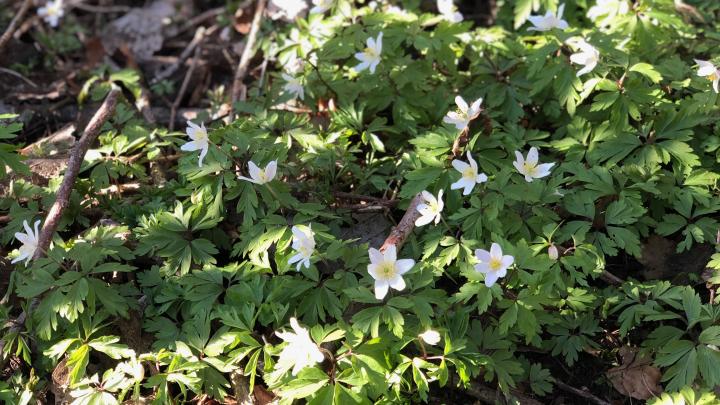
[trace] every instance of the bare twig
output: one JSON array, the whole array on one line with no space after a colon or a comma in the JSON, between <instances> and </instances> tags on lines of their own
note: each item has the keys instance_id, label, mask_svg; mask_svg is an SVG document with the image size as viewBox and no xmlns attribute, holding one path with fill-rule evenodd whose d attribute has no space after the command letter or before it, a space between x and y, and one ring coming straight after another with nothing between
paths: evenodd
<instances>
[{"instance_id":1,"label":"bare twig","mask_svg":"<svg viewBox=\"0 0 720 405\"><path fill-rule=\"evenodd\" d=\"M186 73L180 89L171 107L169 129L171 132L174 131L176 114L182 100L186 92L191 79L194 72L196 68L201 51L202 47L198 45L195 49L194 55L190 66Z\"/></svg>"},{"instance_id":2,"label":"bare twig","mask_svg":"<svg viewBox=\"0 0 720 405\"><path fill-rule=\"evenodd\" d=\"M113 115L121 91L117 88L113 88L107 96L105 100L90 121L84 131L81 137L75 144L71 153L63 179L56 195L56 200L49 211L44 221L42 228L39 233L37 248L35 252L34 258L39 258L45 255L50 244L53 235L56 230L63 213L69 202L70 196L80 169L81 164L89 147L99 134L103 125Z\"/></svg>"},{"instance_id":3,"label":"bare twig","mask_svg":"<svg viewBox=\"0 0 720 405\"><path fill-rule=\"evenodd\" d=\"M16 77L22 80L27 83L33 87L39 87L35 83L16 71L6 68L4 68L0 67L0 73L5 73Z\"/></svg>"},{"instance_id":4,"label":"bare twig","mask_svg":"<svg viewBox=\"0 0 720 405\"><path fill-rule=\"evenodd\" d=\"M215 18L219 16L225 12L226 8L227 7L223 6L208 10L192 18L185 23L176 34L179 35L189 30L194 27L203 23L210 19Z\"/></svg>"},{"instance_id":5,"label":"bare twig","mask_svg":"<svg viewBox=\"0 0 720 405\"><path fill-rule=\"evenodd\" d=\"M98 136L104 123L113 115L119 96L121 92L119 88L114 87L107 96L105 100L88 124L80 139L75 143L61 184L56 195L56 200L47 215L38 236L38 244L34 255L34 259L40 258L46 255L53 235L58 225L64 210L68 204L70 196L79 172L80 166L84 159L85 155L91 144ZM23 311L12 323L6 334L18 333L23 326L27 318L27 312ZM27 311L31 311L40 301L36 296L31 302ZM0 354L4 348L4 341L0 341Z\"/></svg>"},{"instance_id":6,"label":"bare twig","mask_svg":"<svg viewBox=\"0 0 720 405\"><path fill-rule=\"evenodd\" d=\"M562 390L573 394L586 399L591 403L598 405L611 405L610 402L604 400L583 389L579 389L571 386L559 380L555 380L555 385Z\"/></svg>"},{"instance_id":7,"label":"bare twig","mask_svg":"<svg viewBox=\"0 0 720 405\"><path fill-rule=\"evenodd\" d=\"M235 72L231 97L233 109L236 102L240 100L243 86L243 81L246 75L250 61L254 54L254 49L258 34L263 13L265 9L266 0L257 0L257 3L251 26L239 63ZM234 119L234 113L230 115Z\"/></svg>"},{"instance_id":8,"label":"bare twig","mask_svg":"<svg viewBox=\"0 0 720 405\"><path fill-rule=\"evenodd\" d=\"M606 270L603 270L602 274L600 276L601 279L613 285L620 285L624 283L625 281Z\"/></svg>"},{"instance_id":9,"label":"bare twig","mask_svg":"<svg viewBox=\"0 0 720 405\"><path fill-rule=\"evenodd\" d=\"M0 52L12 36L21 20L22 20L32 4L32 0L25 0L21 6L20 10L15 15L5 31L1 37L0 35Z\"/></svg>"},{"instance_id":10,"label":"bare twig","mask_svg":"<svg viewBox=\"0 0 720 405\"><path fill-rule=\"evenodd\" d=\"M185 61L192 55L196 48L206 36L212 35L217 28L217 26L213 26L206 30L205 27L198 27L192 40L182 52L176 62L161 71L155 76L151 82L151 84L155 84L169 77L176 72Z\"/></svg>"},{"instance_id":11,"label":"bare twig","mask_svg":"<svg viewBox=\"0 0 720 405\"><path fill-rule=\"evenodd\" d=\"M423 202L423 197L418 193L411 201L409 206L401 220L397 226L393 228L381 247L380 250L383 251L392 245L396 246L397 251L399 251L407 238L412 232L415 225L415 221L421 216L417 209L418 205Z\"/></svg>"}]
</instances>

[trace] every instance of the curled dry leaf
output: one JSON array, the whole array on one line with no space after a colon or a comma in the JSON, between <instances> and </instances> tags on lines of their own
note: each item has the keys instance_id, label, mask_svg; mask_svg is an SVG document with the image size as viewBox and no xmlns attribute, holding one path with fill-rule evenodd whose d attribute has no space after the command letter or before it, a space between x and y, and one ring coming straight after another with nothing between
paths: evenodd
<instances>
[{"instance_id":1,"label":"curled dry leaf","mask_svg":"<svg viewBox=\"0 0 720 405\"><path fill-rule=\"evenodd\" d=\"M660 370L651 364L652 359L648 357L640 355L637 348L625 346L618 351L622 359L622 365L609 369L606 374L615 389L622 394L640 400L646 400L652 397L659 395L663 390L659 383L662 374Z\"/></svg>"},{"instance_id":2,"label":"curled dry leaf","mask_svg":"<svg viewBox=\"0 0 720 405\"><path fill-rule=\"evenodd\" d=\"M176 0L158 0L145 7L133 9L129 12L111 23L102 35L102 43L106 51L111 54L120 47L124 45L131 51L137 61L141 62L150 59L154 53L161 49L166 36L172 36L171 21L181 19L177 10L183 3Z\"/></svg>"}]
</instances>

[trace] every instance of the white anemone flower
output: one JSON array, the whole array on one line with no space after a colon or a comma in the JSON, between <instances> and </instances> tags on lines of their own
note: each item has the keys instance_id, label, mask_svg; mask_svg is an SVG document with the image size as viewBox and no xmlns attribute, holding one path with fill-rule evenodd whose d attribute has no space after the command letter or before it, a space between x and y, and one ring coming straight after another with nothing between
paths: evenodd
<instances>
[{"instance_id":1,"label":"white anemone flower","mask_svg":"<svg viewBox=\"0 0 720 405\"><path fill-rule=\"evenodd\" d=\"M415 222L415 226L424 226L434 221L435 225L439 223L441 219L441 213L444 207L444 203L442 200L443 190L441 189L438 194L437 198L427 191L423 191L421 194L425 202L418 205L416 209L421 215Z\"/></svg>"},{"instance_id":2,"label":"white anemone flower","mask_svg":"<svg viewBox=\"0 0 720 405\"><path fill-rule=\"evenodd\" d=\"M712 82L713 90L714 88L715 93L719 93L720 75L720 71L712 62L701 60L695 59L695 61L698 65L698 70L697 75L701 77L705 77Z\"/></svg>"},{"instance_id":3,"label":"white anemone flower","mask_svg":"<svg viewBox=\"0 0 720 405\"><path fill-rule=\"evenodd\" d=\"M476 162L472 157L469 150L466 155L469 163L456 159L452 160L452 165L459 173L460 171L462 177L456 182L450 185L452 190L464 188L463 195L468 195L473 189L476 184L480 184L486 182L488 179L487 174L478 172L478 166Z\"/></svg>"},{"instance_id":4,"label":"white anemone flower","mask_svg":"<svg viewBox=\"0 0 720 405\"><path fill-rule=\"evenodd\" d=\"M613 19L617 16L627 14L630 9L629 3L625 0L597 0L596 5L589 8L586 15L588 19L597 23L601 26L606 26L611 24Z\"/></svg>"},{"instance_id":5,"label":"white anemone flower","mask_svg":"<svg viewBox=\"0 0 720 405\"><path fill-rule=\"evenodd\" d=\"M516 159L513 164L520 174L524 175L526 181L531 182L535 179L543 178L549 175L551 169L555 163L538 164L539 158L539 154L536 147L531 147L525 159L520 151L515 151Z\"/></svg>"},{"instance_id":6,"label":"white anemone flower","mask_svg":"<svg viewBox=\"0 0 720 405\"><path fill-rule=\"evenodd\" d=\"M50 0L42 7L38 8L37 13L46 22L54 28L58 26L60 20L64 15L64 11L63 0Z\"/></svg>"},{"instance_id":7,"label":"white anemone flower","mask_svg":"<svg viewBox=\"0 0 720 405\"><path fill-rule=\"evenodd\" d=\"M573 44L581 51L570 55L570 62L577 64L585 66L576 73L577 77L590 72L598 65L600 54L598 50L586 41L582 39Z\"/></svg>"},{"instance_id":8,"label":"white anemone flower","mask_svg":"<svg viewBox=\"0 0 720 405\"><path fill-rule=\"evenodd\" d=\"M453 0L437 0L437 6L438 10L441 15L446 21L454 23L461 22L463 19L463 15L459 12L454 4Z\"/></svg>"},{"instance_id":9,"label":"white anemone flower","mask_svg":"<svg viewBox=\"0 0 720 405\"><path fill-rule=\"evenodd\" d=\"M304 88L301 81L301 78L297 78L285 73L282 73L282 77L286 82L283 89L294 96L294 98L298 98L304 101Z\"/></svg>"},{"instance_id":10,"label":"white anemone flower","mask_svg":"<svg viewBox=\"0 0 720 405\"><path fill-rule=\"evenodd\" d=\"M248 165L249 169L250 178L243 176L237 176L241 180L249 181L260 185L268 183L273 180L276 175L277 169L277 161L273 160L264 169L260 169L254 162L250 161Z\"/></svg>"},{"instance_id":11,"label":"white anemone flower","mask_svg":"<svg viewBox=\"0 0 720 405\"><path fill-rule=\"evenodd\" d=\"M296 270L300 271L302 265L309 269L310 265L310 260L315 249L316 243L314 239L314 233L310 227L303 227L293 226L291 230L293 235L292 247L297 253L289 259L288 263L291 264L297 263Z\"/></svg>"},{"instance_id":12,"label":"white anemone flower","mask_svg":"<svg viewBox=\"0 0 720 405\"><path fill-rule=\"evenodd\" d=\"M38 247L39 229L40 220L37 220L34 224L34 232L30 227L27 220L23 220L23 226L26 233L18 232L14 234L15 238L23 244L18 250L20 254L10 262L13 264L25 260L26 267L32 259Z\"/></svg>"},{"instance_id":13,"label":"white anemone flower","mask_svg":"<svg viewBox=\"0 0 720 405\"><path fill-rule=\"evenodd\" d=\"M186 151L194 151L201 150L197 166L202 167L204 157L206 156L209 146L209 139L207 131L202 122L200 126L190 121L187 121L186 133L192 140L181 146L181 150Z\"/></svg>"},{"instance_id":14,"label":"white anemone flower","mask_svg":"<svg viewBox=\"0 0 720 405\"><path fill-rule=\"evenodd\" d=\"M330 9L331 9L334 3L334 0L312 0L312 4L315 6L310 10L310 14L320 14L324 13Z\"/></svg>"},{"instance_id":15,"label":"white anemone flower","mask_svg":"<svg viewBox=\"0 0 720 405\"><path fill-rule=\"evenodd\" d=\"M376 39L368 38L366 42L367 47L361 52L356 53L355 56L361 63L360 63L354 67L354 71L360 72L366 69L369 69L371 74L374 74L377 66L381 60L383 32L380 32Z\"/></svg>"},{"instance_id":16,"label":"white anemone flower","mask_svg":"<svg viewBox=\"0 0 720 405\"><path fill-rule=\"evenodd\" d=\"M302 13L308 6L305 0L270 0L268 7L268 13L273 20L283 19L285 20L292 21Z\"/></svg>"},{"instance_id":17,"label":"white anemone flower","mask_svg":"<svg viewBox=\"0 0 720 405\"><path fill-rule=\"evenodd\" d=\"M481 262L474 266L475 270L480 273L485 274L485 285L488 287L492 287L498 279L506 276L508 267L513 264L514 260L513 256L507 255L503 255L502 249L498 243L492 243L490 251L479 249L475 249L475 256Z\"/></svg>"},{"instance_id":18,"label":"white anemone flower","mask_svg":"<svg viewBox=\"0 0 720 405\"><path fill-rule=\"evenodd\" d=\"M443 120L443 122L455 125L458 130L462 131L466 129L470 122L480 114L481 110L480 106L483 100L482 98L477 98L469 107L465 100L460 96L456 96L455 101L458 108L456 111L451 111L447 113Z\"/></svg>"},{"instance_id":19,"label":"white anemone flower","mask_svg":"<svg viewBox=\"0 0 720 405\"><path fill-rule=\"evenodd\" d=\"M426 343L430 345L436 345L440 342L441 338L440 334L436 331L431 329L429 329L418 336Z\"/></svg>"},{"instance_id":20,"label":"white anemone flower","mask_svg":"<svg viewBox=\"0 0 720 405\"><path fill-rule=\"evenodd\" d=\"M318 363L324 362L324 357L317 344L314 343L310 337L308 330L300 326L296 318L292 317L289 321L294 332L276 332L276 335L288 343L283 349L276 365L276 369L290 369L292 366L292 375L295 376L305 367L311 367Z\"/></svg>"},{"instance_id":21,"label":"white anemone flower","mask_svg":"<svg viewBox=\"0 0 720 405\"><path fill-rule=\"evenodd\" d=\"M381 301L387 294L390 287L398 291L402 291L406 286L405 280L401 276L406 273L415 265L415 261L411 259L405 259L397 260L397 254L395 245L391 245L383 252L373 248L369 249L370 264L368 266L368 273L374 278L375 297Z\"/></svg>"},{"instance_id":22,"label":"white anemone flower","mask_svg":"<svg viewBox=\"0 0 720 405\"><path fill-rule=\"evenodd\" d=\"M568 23L562 19L565 5L561 4L557 10L557 15L554 13L548 10L544 16L536 16L532 15L527 18L533 26L527 29L530 31L549 31L555 28L563 30L569 28Z\"/></svg>"}]
</instances>

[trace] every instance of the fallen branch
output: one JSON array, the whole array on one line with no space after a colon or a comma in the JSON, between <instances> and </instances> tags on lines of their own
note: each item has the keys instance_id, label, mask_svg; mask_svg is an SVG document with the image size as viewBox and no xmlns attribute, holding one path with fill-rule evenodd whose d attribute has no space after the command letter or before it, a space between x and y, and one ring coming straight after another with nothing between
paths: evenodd
<instances>
[{"instance_id":1,"label":"fallen branch","mask_svg":"<svg viewBox=\"0 0 720 405\"><path fill-rule=\"evenodd\" d=\"M611 405L611 403L604 400L598 397L587 391L576 388L564 383L559 380L555 380L555 385L562 390L573 394L586 399L586 400L597 405Z\"/></svg>"},{"instance_id":2,"label":"fallen branch","mask_svg":"<svg viewBox=\"0 0 720 405\"><path fill-rule=\"evenodd\" d=\"M254 49L258 34L263 13L265 9L266 0L257 0L257 3L251 26L239 63L235 72L231 96L231 102L233 110L236 102L242 99L241 95L243 92L243 81L246 75L250 61L254 54ZM234 113L230 115L233 120L234 118Z\"/></svg>"},{"instance_id":3,"label":"fallen branch","mask_svg":"<svg viewBox=\"0 0 720 405\"><path fill-rule=\"evenodd\" d=\"M37 259L46 255L53 235L66 208L82 162L89 147L99 134L104 123L113 115L121 90L114 86L100 107L91 119L80 138L73 147L63 179L56 195L56 200L47 215L38 236L38 244L33 258ZM26 321L28 312L24 311L13 321L9 321L11 325L6 333L11 334L18 333ZM39 300L36 296L31 302L27 310L30 311L38 304ZM5 341L0 341L0 354L4 349Z\"/></svg>"},{"instance_id":4,"label":"fallen branch","mask_svg":"<svg viewBox=\"0 0 720 405\"><path fill-rule=\"evenodd\" d=\"M7 28L3 34L0 38L0 52L3 48L12 36L16 29L19 23L32 5L32 0L25 0L21 6L20 10L15 15L11 21Z\"/></svg>"},{"instance_id":5,"label":"fallen branch","mask_svg":"<svg viewBox=\"0 0 720 405\"><path fill-rule=\"evenodd\" d=\"M113 115L121 92L119 88L113 88L86 127L81 137L75 144L71 153L64 175L63 180L57 192L55 201L47 215L38 236L38 243L34 258L39 258L45 255L64 211L69 202L70 196L86 153L90 146L96 139L106 121Z\"/></svg>"},{"instance_id":6,"label":"fallen branch","mask_svg":"<svg viewBox=\"0 0 720 405\"><path fill-rule=\"evenodd\" d=\"M398 225L391 230L390 234L386 239L379 250L383 251L392 245L396 246L397 251L399 251L407 238L412 232L415 226L415 222L421 215L417 209L418 205L422 203L424 198L418 193L411 201L406 211Z\"/></svg>"}]
</instances>

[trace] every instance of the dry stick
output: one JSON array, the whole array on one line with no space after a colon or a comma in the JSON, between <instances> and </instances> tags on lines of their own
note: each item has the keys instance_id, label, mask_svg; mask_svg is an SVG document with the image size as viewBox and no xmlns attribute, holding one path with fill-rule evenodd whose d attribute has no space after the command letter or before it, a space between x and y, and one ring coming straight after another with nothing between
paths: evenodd
<instances>
[{"instance_id":1,"label":"dry stick","mask_svg":"<svg viewBox=\"0 0 720 405\"><path fill-rule=\"evenodd\" d=\"M113 115L119 96L121 92L119 88L114 87L107 96L103 103L89 122L80 139L73 147L62 182L56 194L56 200L47 215L38 236L38 242L33 259L41 258L47 253L51 240L69 200L73 187L86 153L92 143L98 136L104 123ZM23 311L12 323L13 325L8 329L7 334L18 333L27 319L27 312ZM28 311L38 304L38 298L34 298L31 302ZM0 353L4 348L4 341L0 341Z\"/></svg>"},{"instance_id":2,"label":"dry stick","mask_svg":"<svg viewBox=\"0 0 720 405\"><path fill-rule=\"evenodd\" d=\"M184 78L183 82L179 91L171 107L169 128L170 132L174 131L176 114L179 107L182 99L187 90L190 80L196 68L200 54L201 49L200 45L196 46L194 55L190 66Z\"/></svg>"},{"instance_id":3,"label":"dry stick","mask_svg":"<svg viewBox=\"0 0 720 405\"><path fill-rule=\"evenodd\" d=\"M6 68L4 68L0 67L0 73L5 73L16 77L22 80L27 83L33 87L37 88L39 86L32 81L21 74L13 70Z\"/></svg>"},{"instance_id":4,"label":"dry stick","mask_svg":"<svg viewBox=\"0 0 720 405\"><path fill-rule=\"evenodd\" d=\"M121 92L119 88L113 88L107 96L103 103L92 118L85 129L80 139L75 144L69 158L62 182L56 194L56 200L46 216L43 226L39 233L37 247L34 257L36 259L44 256L48 249L53 235L56 230L63 213L69 202L70 196L86 153L90 146L95 140L99 134L104 123L113 115L119 96Z\"/></svg>"},{"instance_id":5,"label":"dry stick","mask_svg":"<svg viewBox=\"0 0 720 405\"><path fill-rule=\"evenodd\" d=\"M392 229L389 235L384 242L379 251L385 251L390 245L395 245L397 251L400 251L402 246L407 238L412 232L415 226L415 222L421 215L417 209L418 205L422 203L424 198L418 193L411 201L409 206L398 225Z\"/></svg>"},{"instance_id":6,"label":"dry stick","mask_svg":"<svg viewBox=\"0 0 720 405\"><path fill-rule=\"evenodd\" d=\"M555 384L561 389L565 391L581 397L586 399L592 403L599 405L611 405L610 403L598 397L587 391L576 388L566 384L559 380L555 380Z\"/></svg>"},{"instance_id":7,"label":"dry stick","mask_svg":"<svg viewBox=\"0 0 720 405\"><path fill-rule=\"evenodd\" d=\"M620 285L624 283L626 281L605 270L603 270L602 275L601 273L600 278L610 284L615 285Z\"/></svg>"},{"instance_id":8,"label":"dry stick","mask_svg":"<svg viewBox=\"0 0 720 405\"><path fill-rule=\"evenodd\" d=\"M247 73L249 64L251 59L254 55L254 49L263 13L265 9L266 0L257 0L257 3L250 30L238 65L234 77L231 98L231 102L233 110L235 104L240 98L241 93L242 93L243 81ZM231 113L231 119L234 119L234 113Z\"/></svg>"},{"instance_id":9,"label":"dry stick","mask_svg":"<svg viewBox=\"0 0 720 405\"><path fill-rule=\"evenodd\" d=\"M207 30L203 27L199 27L196 31L194 37L188 45L182 52L176 62L160 72L155 76L151 82L151 84L155 84L169 77L177 71L182 63L191 56L195 49L205 37L206 35L210 35L217 29L216 25Z\"/></svg>"},{"instance_id":10,"label":"dry stick","mask_svg":"<svg viewBox=\"0 0 720 405\"><path fill-rule=\"evenodd\" d=\"M32 0L25 0L22 5L19 11L11 21L9 25L3 34L0 38L0 51L4 47L11 37L22 19L32 5Z\"/></svg>"}]
</instances>

